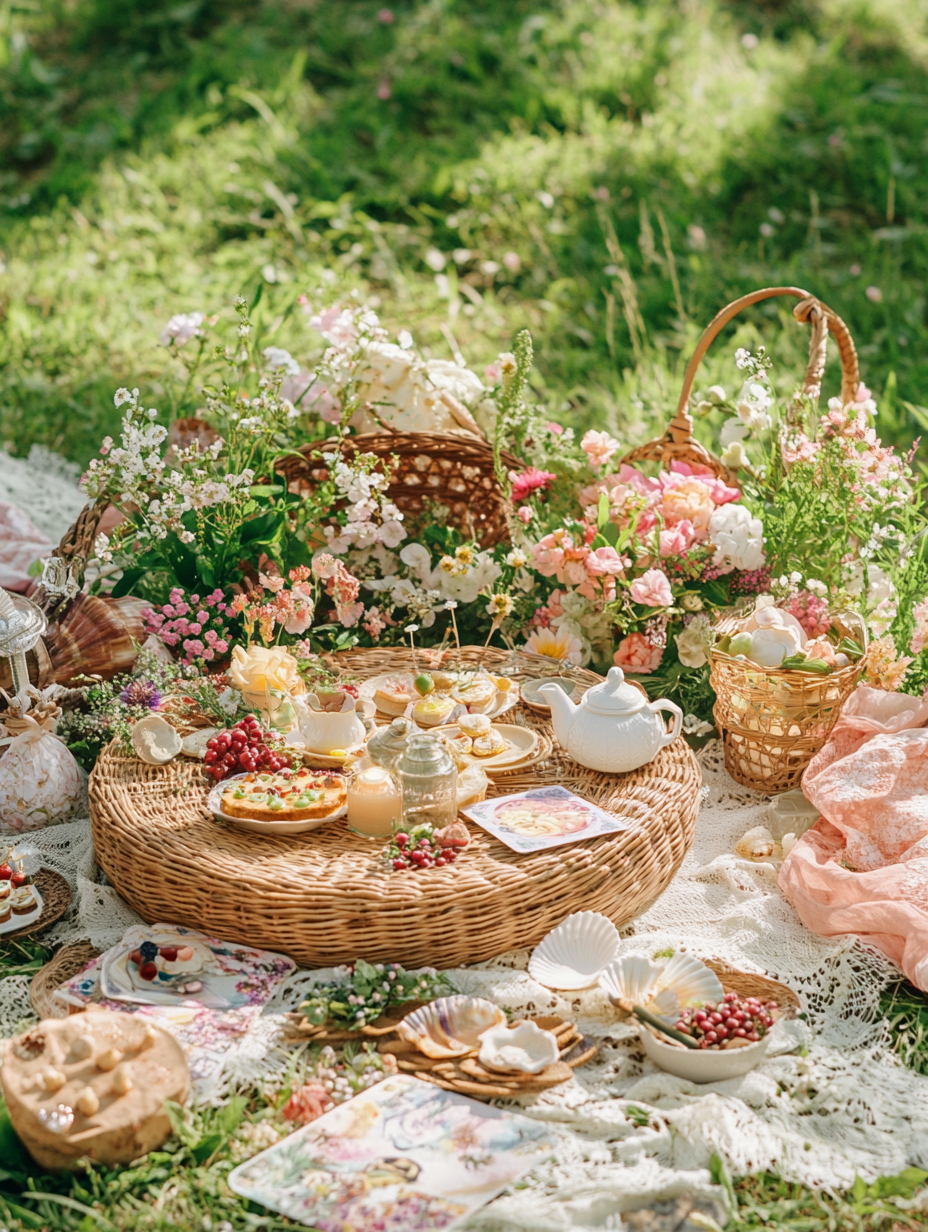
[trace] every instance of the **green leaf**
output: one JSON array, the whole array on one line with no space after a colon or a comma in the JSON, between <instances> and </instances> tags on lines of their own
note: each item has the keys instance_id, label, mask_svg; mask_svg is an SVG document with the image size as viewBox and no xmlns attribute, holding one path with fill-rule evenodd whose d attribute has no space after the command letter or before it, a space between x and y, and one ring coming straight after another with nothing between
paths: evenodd
<instances>
[{"instance_id":1,"label":"green leaf","mask_svg":"<svg viewBox=\"0 0 928 1232\"><path fill-rule=\"evenodd\" d=\"M260 544L268 543L281 529L285 520L282 512L271 510L264 514L245 522L240 531L240 540L242 544Z\"/></svg>"},{"instance_id":2,"label":"green leaf","mask_svg":"<svg viewBox=\"0 0 928 1232\"><path fill-rule=\"evenodd\" d=\"M143 565L126 569L114 585L110 593L113 598L118 598L130 594L135 585L149 570Z\"/></svg>"},{"instance_id":3,"label":"green leaf","mask_svg":"<svg viewBox=\"0 0 928 1232\"><path fill-rule=\"evenodd\" d=\"M249 492L252 497L265 496L283 492L284 490L281 486L272 484L261 484L257 485L253 485L249 488Z\"/></svg>"},{"instance_id":4,"label":"green leaf","mask_svg":"<svg viewBox=\"0 0 928 1232\"><path fill-rule=\"evenodd\" d=\"M597 528L601 531L610 523L610 503L607 493L601 493L598 501L597 522Z\"/></svg>"}]
</instances>

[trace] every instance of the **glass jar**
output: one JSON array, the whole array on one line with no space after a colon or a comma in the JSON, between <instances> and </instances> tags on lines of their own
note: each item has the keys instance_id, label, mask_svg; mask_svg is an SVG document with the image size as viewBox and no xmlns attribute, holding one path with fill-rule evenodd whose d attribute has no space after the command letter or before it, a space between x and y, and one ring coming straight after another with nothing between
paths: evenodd
<instances>
[{"instance_id":1,"label":"glass jar","mask_svg":"<svg viewBox=\"0 0 928 1232\"><path fill-rule=\"evenodd\" d=\"M454 822L457 816L457 771L451 756L437 737L423 734L409 739L396 771L402 787L402 816L404 829L426 824L438 829Z\"/></svg>"},{"instance_id":2,"label":"glass jar","mask_svg":"<svg viewBox=\"0 0 928 1232\"><path fill-rule=\"evenodd\" d=\"M360 763L349 778L347 793L347 818L349 827L354 833L366 838L383 840L390 837L401 821L402 811L402 794L399 781L388 769L365 760L368 764Z\"/></svg>"},{"instance_id":3,"label":"glass jar","mask_svg":"<svg viewBox=\"0 0 928 1232\"><path fill-rule=\"evenodd\" d=\"M393 719L388 727L379 729L372 734L367 742L366 753L372 762L394 772L405 750L408 740L413 735L420 733L414 722L403 717Z\"/></svg>"}]
</instances>

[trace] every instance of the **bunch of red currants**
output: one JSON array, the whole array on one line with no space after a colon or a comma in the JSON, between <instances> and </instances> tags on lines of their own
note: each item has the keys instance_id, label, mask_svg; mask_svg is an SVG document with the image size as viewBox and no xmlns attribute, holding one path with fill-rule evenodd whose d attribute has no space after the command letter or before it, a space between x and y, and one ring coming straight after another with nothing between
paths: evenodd
<instances>
[{"instance_id":1,"label":"bunch of red currants","mask_svg":"<svg viewBox=\"0 0 928 1232\"><path fill-rule=\"evenodd\" d=\"M289 757L271 750L265 742L270 738L253 715L249 715L231 728L220 732L208 742L205 755L206 773L217 781L242 772L253 772L260 769L276 772L291 765Z\"/></svg>"},{"instance_id":2,"label":"bunch of red currants","mask_svg":"<svg viewBox=\"0 0 928 1232\"><path fill-rule=\"evenodd\" d=\"M775 1001L765 1002L755 997L741 998L734 992L727 992L719 1006L708 1003L700 1009L687 1009L674 1025L677 1030L696 1039L701 1049L718 1049L728 1042L738 1040L748 1043L754 1043L761 1039L773 1025L773 1012L778 1008Z\"/></svg>"},{"instance_id":3,"label":"bunch of red currants","mask_svg":"<svg viewBox=\"0 0 928 1232\"><path fill-rule=\"evenodd\" d=\"M14 869L5 861L0 867L0 880L9 880L14 888L18 888L26 884L31 880L30 877L19 869Z\"/></svg>"},{"instance_id":4,"label":"bunch of red currants","mask_svg":"<svg viewBox=\"0 0 928 1232\"><path fill-rule=\"evenodd\" d=\"M401 832L394 835L393 842L392 865L395 870L436 867L453 863L458 853L454 847L442 847L434 838L422 837L417 840L405 833Z\"/></svg>"}]
</instances>

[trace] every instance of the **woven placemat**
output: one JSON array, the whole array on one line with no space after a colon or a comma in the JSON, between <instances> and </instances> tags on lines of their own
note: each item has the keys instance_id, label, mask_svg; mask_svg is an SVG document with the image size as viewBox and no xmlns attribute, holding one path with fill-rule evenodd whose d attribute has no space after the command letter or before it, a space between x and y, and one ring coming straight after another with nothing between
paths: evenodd
<instances>
[{"instance_id":1,"label":"woven placemat","mask_svg":"<svg viewBox=\"0 0 928 1232\"><path fill-rule=\"evenodd\" d=\"M491 958L508 950L535 945L570 912L599 910L620 925L645 910L670 882L692 842L702 774L687 744L678 738L646 766L625 775L606 775L580 767L555 742L545 762L490 783L489 796L506 795L545 785L562 785L628 822L628 829L583 842L528 854L515 852L471 822L471 844L453 866L396 874L378 858L378 845L354 837L341 820L300 836L261 836L216 823L204 805L210 783L199 764L184 760L156 768L105 749L88 784L93 836L98 862L117 891L147 921L183 924L232 941L287 953L305 967L326 967L357 959L448 968ZM409 650L351 652L340 659L358 677L413 667ZM494 671L513 666L509 652L471 649L445 656L444 667L483 661ZM542 716L518 707L523 722L554 740L549 721ZM519 656L517 664L522 675L539 674L529 656ZM577 671L580 683L596 683L595 673Z\"/></svg>"},{"instance_id":2,"label":"woven placemat","mask_svg":"<svg viewBox=\"0 0 928 1232\"><path fill-rule=\"evenodd\" d=\"M18 929L0 934L0 944L20 937L33 935L42 932L60 919L69 909L72 899L72 892L69 884L64 876L48 868L41 868L34 875L34 881L43 898L43 909L38 919Z\"/></svg>"},{"instance_id":3,"label":"woven placemat","mask_svg":"<svg viewBox=\"0 0 928 1232\"><path fill-rule=\"evenodd\" d=\"M88 941L82 941L62 947L55 956L38 971L29 984L29 998L34 1010L40 1018L64 1016L54 1005L52 999L55 991L77 975L81 973L90 961L101 952Z\"/></svg>"}]
</instances>

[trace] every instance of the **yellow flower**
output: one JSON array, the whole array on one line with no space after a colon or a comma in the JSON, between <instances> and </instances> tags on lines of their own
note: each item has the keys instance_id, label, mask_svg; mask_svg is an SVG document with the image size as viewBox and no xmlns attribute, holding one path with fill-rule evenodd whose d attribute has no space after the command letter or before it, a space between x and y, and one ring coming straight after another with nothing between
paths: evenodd
<instances>
[{"instance_id":1,"label":"yellow flower","mask_svg":"<svg viewBox=\"0 0 928 1232\"><path fill-rule=\"evenodd\" d=\"M291 697L303 694L306 688L299 674L296 659L281 647L266 648L252 645L247 650L237 645L233 650L228 674L233 686L241 691L246 704L268 716L272 722L281 708L281 704Z\"/></svg>"}]
</instances>

